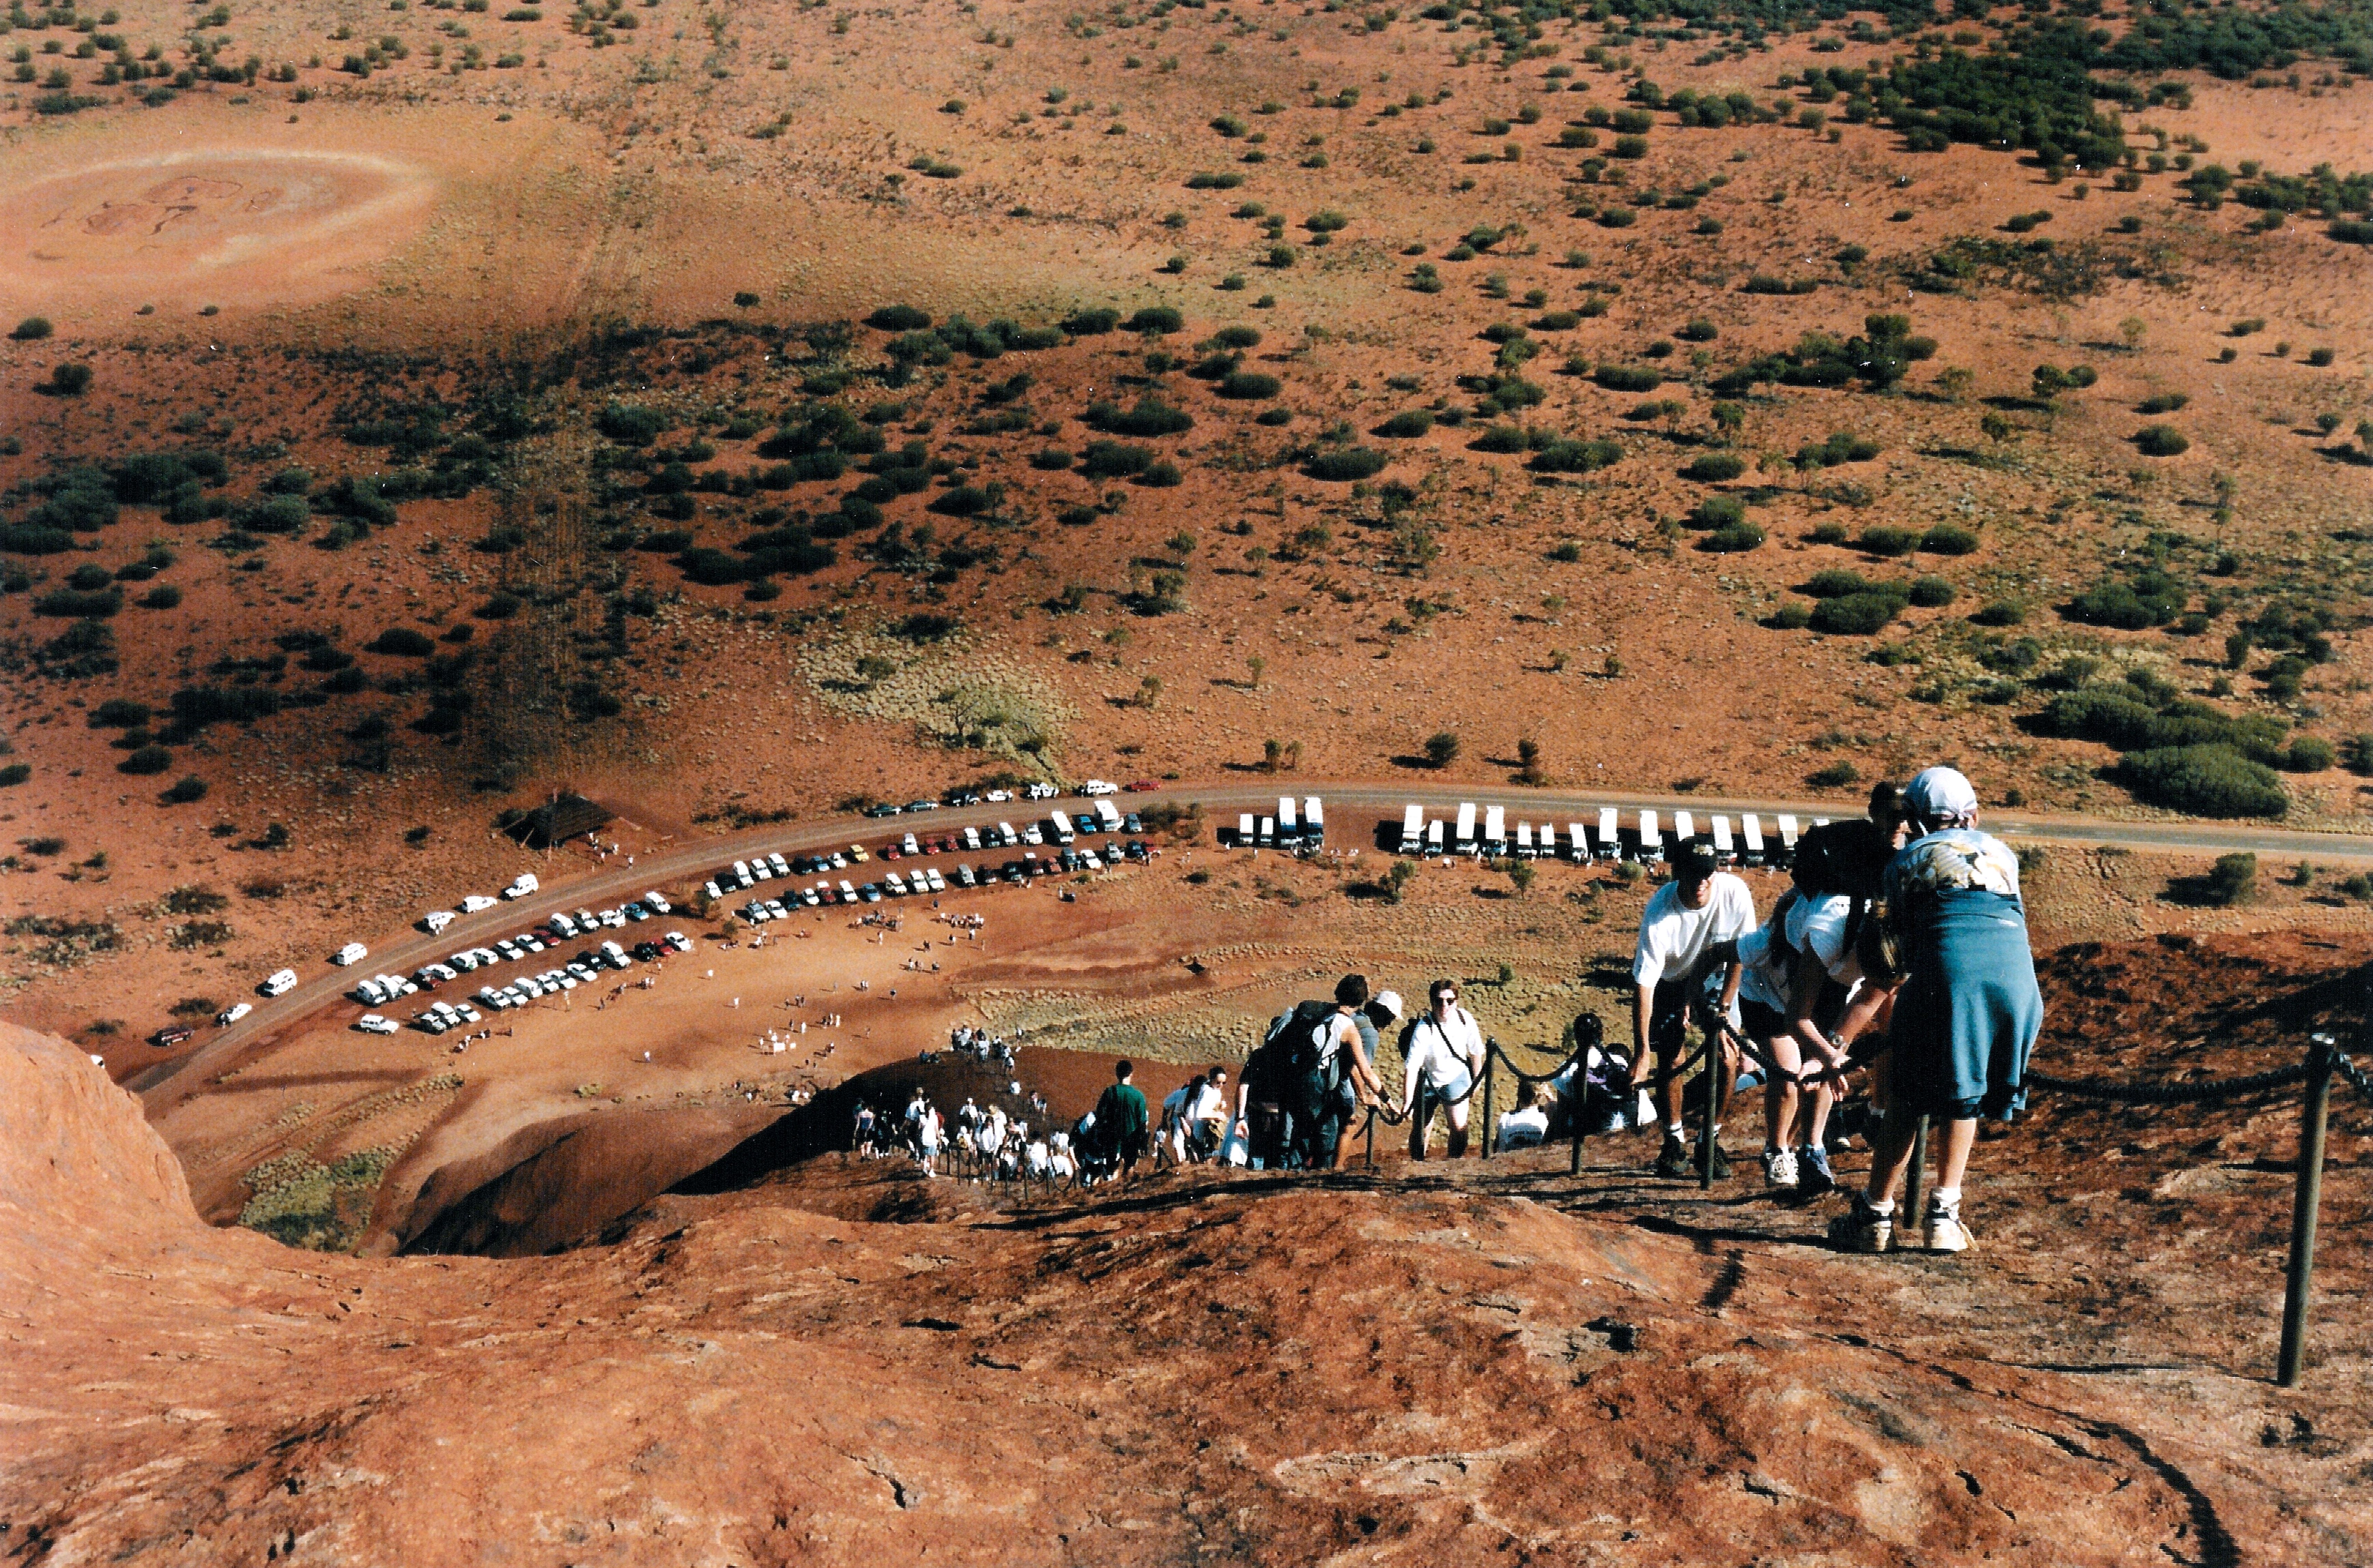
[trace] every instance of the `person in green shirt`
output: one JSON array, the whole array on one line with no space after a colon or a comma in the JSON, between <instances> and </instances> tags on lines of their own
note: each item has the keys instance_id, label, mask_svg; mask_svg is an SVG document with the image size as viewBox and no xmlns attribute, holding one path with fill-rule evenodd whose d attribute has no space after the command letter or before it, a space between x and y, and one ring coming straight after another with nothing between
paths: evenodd
<instances>
[{"instance_id":1,"label":"person in green shirt","mask_svg":"<svg viewBox=\"0 0 2373 1568\"><path fill-rule=\"evenodd\" d=\"M1143 1094L1132 1085L1133 1063L1125 1058L1116 1064L1116 1083L1103 1093L1094 1109L1095 1128L1115 1153L1123 1180L1133 1175L1134 1165L1146 1154L1150 1112Z\"/></svg>"}]
</instances>

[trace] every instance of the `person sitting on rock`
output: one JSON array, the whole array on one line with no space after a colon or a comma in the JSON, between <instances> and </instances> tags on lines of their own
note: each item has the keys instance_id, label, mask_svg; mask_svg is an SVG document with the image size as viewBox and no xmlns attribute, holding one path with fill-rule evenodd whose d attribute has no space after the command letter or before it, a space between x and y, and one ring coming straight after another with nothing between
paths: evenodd
<instances>
[{"instance_id":1,"label":"person sitting on rock","mask_svg":"<svg viewBox=\"0 0 2373 1568\"><path fill-rule=\"evenodd\" d=\"M1540 1145L1546 1139L1551 1112L1556 1107L1555 1091L1545 1085L1535 1088L1521 1108L1503 1114L1499 1121L1499 1147L1502 1152Z\"/></svg>"}]
</instances>

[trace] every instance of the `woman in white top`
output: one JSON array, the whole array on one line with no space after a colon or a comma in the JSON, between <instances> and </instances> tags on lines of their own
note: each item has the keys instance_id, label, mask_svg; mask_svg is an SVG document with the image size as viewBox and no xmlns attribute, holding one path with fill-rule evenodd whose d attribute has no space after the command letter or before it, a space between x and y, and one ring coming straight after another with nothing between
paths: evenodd
<instances>
[{"instance_id":1,"label":"woman in white top","mask_svg":"<svg viewBox=\"0 0 2373 1568\"><path fill-rule=\"evenodd\" d=\"M1455 1160L1465 1156L1468 1142L1468 1098L1473 1086L1483 1066L1485 1049L1480 1030L1473 1016L1457 1004L1457 982L1444 978L1432 983L1428 1010L1409 1024L1398 1040L1406 1069L1400 1112L1410 1119L1409 1155L1414 1161L1427 1159L1432 1119L1430 1104L1421 1114L1412 1114L1421 1090L1431 1103L1442 1105L1450 1125L1448 1157Z\"/></svg>"}]
</instances>

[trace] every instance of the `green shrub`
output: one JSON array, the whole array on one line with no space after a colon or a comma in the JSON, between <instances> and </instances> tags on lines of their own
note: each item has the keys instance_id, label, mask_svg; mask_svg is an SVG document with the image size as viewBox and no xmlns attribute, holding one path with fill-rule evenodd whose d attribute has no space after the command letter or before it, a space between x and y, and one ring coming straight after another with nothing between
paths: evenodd
<instances>
[{"instance_id":1,"label":"green shrub","mask_svg":"<svg viewBox=\"0 0 2373 1568\"><path fill-rule=\"evenodd\" d=\"M1186 179L1186 188L1192 190L1231 190L1238 188L1244 183L1244 176L1232 172L1198 172Z\"/></svg>"},{"instance_id":2,"label":"green shrub","mask_svg":"<svg viewBox=\"0 0 2373 1568\"><path fill-rule=\"evenodd\" d=\"M2134 580L2105 578L2070 601L2065 612L2069 619L2084 623L2126 630L2141 630L2165 623L2182 610L2183 596L2180 588L2156 575L2145 575Z\"/></svg>"},{"instance_id":3,"label":"green shrub","mask_svg":"<svg viewBox=\"0 0 2373 1568\"><path fill-rule=\"evenodd\" d=\"M396 627L384 630L366 649L370 652L399 656L425 657L435 652L434 642L426 634L411 628Z\"/></svg>"},{"instance_id":4,"label":"green shrub","mask_svg":"<svg viewBox=\"0 0 2373 1568\"><path fill-rule=\"evenodd\" d=\"M1529 439L1522 428L1508 424L1493 424L1485 427L1468 445L1470 450L1490 453L1508 454L1524 452L1529 448Z\"/></svg>"},{"instance_id":5,"label":"green shrub","mask_svg":"<svg viewBox=\"0 0 2373 1568\"><path fill-rule=\"evenodd\" d=\"M1149 307L1138 310L1120 325L1124 331L1157 336L1175 333L1184 328L1183 315L1176 309L1169 307Z\"/></svg>"},{"instance_id":6,"label":"green shrub","mask_svg":"<svg viewBox=\"0 0 2373 1568\"><path fill-rule=\"evenodd\" d=\"M1434 415L1427 409L1407 410L1390 416L1374 428L1372 434L1381 436L1396 438L1415 438L1427 435L1432 427Z\"/></svg>"},{"instance_id":7,"label":"green shrub","mask_svg":"<svg viewBox=\"0 0 2373 1568\"><path fill-rule=\"evenodd\" d=\"M2009 627L2023 624L2027 616L2026 607L2015 601L1998 599L1990 601L1970 617L1973 624L1988 627Z\"/></svg>"},{"instance_id":8,"label":"green shrub","mask_svg":"<svg viewBox=\"0 0 2373 1568\"><path fill-rule=\"evenodd\" d=\"M2209 744L2163 748L2129 753L2119 761L2111 775L2145 801L2172 809L2213 818L2282 817L2288 803L2274 772L2228 746Z\"/></svg>"},{"instance_id":9,"label":"green shrub","mask_svg":"<svg viewBox=\"0 0 2373 1568\"><path fill-rule=\"evenodd\" d=\"M118 766L119 772L136 776L150 776L162 773L173 764L173 752L163 745L150 744L134 750Z\"/></svg>"},{"instance_id":10,"label":"green shrub","mask_svg":"<svg viewBox=\"0 0 2373 1568\"><path fill-rule=\"evenodd\" d=\"M1373 448L1348 447L1313 454L1303 468L1309 477L1323 481L1345 482L1365 480L1373 477L1386 467L1389 459L1384 452Z\"/></svg>"},{"instance_id":11,"label":"green shrub","mask_svg":"<svg viewBox=\"0 0 2373 1568\"><path fill-rule=\"evenodd\" d=\"M1128 410L1110 401L1092 403L1083 416L1084 423L1097 430L1115 435L1151 437L1181 434L1194 426L1192 416L1150 394Z\"/></svg>"},{"instance_id":12,"label":"green shrub","mask_svg":"<svg viewBox=\"0 0 2373 1568\"><path fill-rule=\"evenodd\" d=\"M2283 761L2285 771L2302 773L2321 772L2330 769L2336 761L2336 749L2331 742L2320 738L2303 736L2294 738Z\"/></svg>"},{"instance_id":13,"label":"green shrub","mask_svg":"<svg viewBox=\"0 0 2373 1568\"><path fill-rule=\"evenodd\" d=\"M1884 558L1898 558L1911 554L1922 542L1923 536L1917 529L1882 526L1865 528L1857 541L1858 548L1868 553Z\"/></svg>"},{"instance_id":14,"label":"green shrub","mask_svg":"<svg viewBox=\"0 0 2373 1568\"><path fill-rule=\"evenodd\" d=\"M1216 389L1220 396L1233 400L1264 400L1277 397L1281 390L1281 383L1277 377L1265 373L1237 369L1229 373L1221 379Z\"/></svg>"},{"instance_id":15,"label":"green shrub","mask_svg":"<svg viewBox=\"0 0 2373 1568\"><path fill-rule=\"evenodd\" d=\"M12 339L21 342L33 342L44 340L52 336L53 330L52 322L46 318L36 315L23 319L9 334Z\"/></svg>"},{"instance_id":16,"label":"green shrub","mask_svg":"<svg viewBox=\"0 0 2373 1568\"><path fill-rule=\"evenodd\" d=\"M205 780L195 775L186 775L162 792L159 797L161 802L168 805L193 803L205 798L209 787Z\"/></svg>"},{"instance_id":17,"label":"green shrub","mask_svg":"<svg viewBox=\"0 0 2373 1568\"><path fill-rule=\"evenodd\" d=\"M1733 453L1708 453L1696 458L1680 470L1680 478L1703 482L1725 482L1738 478L1745 470L1744 461Z\"/></svg>"},{"instance_id":18,"label":"green shrub","mask_svg":"<svg viewBox=\"0 0 2373 1568\"><path fill-rule=\"evenodd\" d=\"M2251 901L2256 892L2257 858L2252 853L2236 853L2220 856L2202 882L2202 894L2204 901L2221 907L2229 907Z\"/></svg>"},{"instance_id":19,"label":"green shrub","mask_svg":"<svg viewBox=\"0 0 2373 1568\"><path fill-rule=\"evenodd\" d=\"M1784 600L1773 614L1771 624L1778 629L1798 630L1806 628L1810 624L1812 606L1802 600Z\"/></svg>"},{"instance_id":20,"label":"green shrub","mask_svg":"<svg viewBox=\"0 0 2373 1568\"><path fill-rule=\"evenodd\" d=\"M1923 608L1938 608L1950 604L1957 596L1957 591L1950 582L1941 576L1924 575L1913 580L1909 590L1910 604Z\"/></svg>"},{"instance_id":21,"label":"green shrub","mask_svg":"<svg viewBox=\"0 0 2373 1568\"><path fill-rule=\"evenodd\" d=\"M892 304L878 308L867 317L867 325L888 332L903 332L928 330L932 324L932 318L925 311L907 304Z\"/></svg>"},{"instance_id":22,"label":"green shrub","mask_svg":"<svg viewBox=\"0 0 2373 1568\"><path fill-rule=\"evenodd\" d=\"M1062 331L1075 337L1104 335L1116 330L1120 320L1119 312L1107 308L1096 308L1076 311L1059 323Z\"/></svg>"},{"instance_id":23,"label":"green shrub","mask_svg":"<svg viewBox=\"0 0 2373 1568\"><path fill-rule=\"evenodd\" d=\"M1728 553L1744 552L1759 548L1765 540L1764 529L1750 522L1741 519L1722 524L1701 540L1698 548L1705 552Z\"/></svg>"},{"instance_id":24,"label":"green shrub","mask_svg":"<svg viewBox=\"0 0 2373 1568\"><path fill-rule=\"evenodd\" d=\"M1536 472L1591 472L1614 465L1626 455L1619 443L1604 439L1590 440L1555 439L1539 447L1526 466Z\"/></svg>"},{"instance_id":25,"label":"green shrub","mask_svg":"<svg viewBox=\"0 0 2373 1568\"><path fill-rule=\"evenodd\" d=\"M602 435L622 446L639 448L651 445L668 427L665 416L657 411L638 405L614 401L606 405L596 418L596 426Z\"/></svg>"},{"instance_id":26,"label":"green shrub","mask_svg":"<svg viewBox=\"0 0 2373 1568\"><path fill-rule=\"evenodd\" d=\"M1972 553L1979 546L1980 540L1975 533L1958 525L1947 523L1932 526L1921 539L1919 548L1923 552L1934 554L1957 557Z\"/></svg>"},{"instance_id":27,"label":"green shrub","mask_svg":"<svg viewBox=\"0 0 2373 1568\"><path fill-rule=\"evenodd\" d=\"M1907 601L1900 593L1865 590L1821 599L1813 607L1808 622L1815 631L1831 634L1853 635L1874 634L1894 621Z\"/></svg>"},{"instance_id":28,"label":"green shrub","mask_svg":"<svg viewBox=\"0 0 2373 1568\"><path fill-rule=\"evenodd\" d=\"M0 787L12 787L27 781L31 775L30 764L20 761L0 765Z\"/></svg>"},{"instance_id":29,"label":"green shrub","mask_svg":"<svg viewBox=\"0 0 2373 1568\"><path fill-rule=\"evenodd\" d=\"M1255 423L1263 426L1275 427L1291 424L1294 416L1290 409L1274 407L1264 411L1256 417Z\"/></svg>"},{"instance_id":30,"label":"green shrub","mask_svg":"<svg viewBox=\"0 0 2373 1568\"><path fill-rule=\"evenodd\" d=\"M1183 473L1176 464L1167 460L1157 460L1150 465L1139 478L1138 482L1148 487L1160 488L1175 487L1183 483Z\"/></svg>"},{"instance_id":31,"label":"green shrub","mask_svg":"<svg viewBox=\"0 0 2373 1568\"><path fill-rule=\"evenodd\" d=\"M1107 440L1090 442L1082 453L1081 472L1091 478L1127 477L1143 472L1154 461L1154 454L1150 448Z\"/></svg>"},{"instance_id":32,"label":"green shrub","mask_svg":"<svg viewBox=\"0 0 2373 1568\"><path fill-rule=\"evenodd\" d=\"M1603 365L1596 369L1592 378L1600 388L1615 391L1637 393L1651 391L1662 385L1664 378L1662 373L1651 367Z\"/></svg>"},{"instance_id":33,"label":"green shrub","mask_svg":"<svg viewBox=\"0 0 2373 1568\"><path fill-rule=\"evenodd\" d=\"M145 726L154 714L148 704L129 699L114 698L101 703L89 713L88 723L91 728L107 727L127 728Z\"/></svg>"},{"instance_id":34,"label":"green shrub","mask_svg":"<svg viewBox=\"0 0 2373 1568\"><path fill-rule=\"evenodd\" d=\"M160 584L148 591L139 601L142 606L153 610L170 610L180 607L183 598L182 589L171 584Z\"/></svg>"},{"instance_id":35,"label":"green shrub","mask_svg":"<svg viewBox=\"0 0 2373 1568\"><path fill-rule=\"evenodd\" d=\"M33 607L36 613L42 616L76 619L104 619L119 613L125 598L122 587L111 584L102 589L86 591L70 588L53 590L36 598Z\"/></svg>"},{"instance_id":36,"label":"green shrub","mask_svg":"<svg viewBox=\"0 0 2373 1568\"><path fill-rule=\"evenodd\" d=\"M2188 450L2190 443L2182 434L2170 425L2155 424L2143 428L2133 438L2134 445L2144 455L2151 457L2171 457L2180 455Z\"/></svg>"}]
</instances>

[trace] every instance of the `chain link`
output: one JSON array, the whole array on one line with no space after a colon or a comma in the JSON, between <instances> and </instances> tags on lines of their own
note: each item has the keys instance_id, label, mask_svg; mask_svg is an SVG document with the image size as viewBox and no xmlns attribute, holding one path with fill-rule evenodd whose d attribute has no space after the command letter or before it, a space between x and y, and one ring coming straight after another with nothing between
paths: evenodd
<instances>
[{"instance_id":1,"label":"chain link","mask_svg":"<svg viewBox=\"0 0 2373 1568\"><path fill-rule=\"evenodd\" d=\"M2309 1075L2309 1066L2305 1062L2251 1075L2184 1084L2116 1084L2097 1078L2067 1079L2029 1069L2025 1076L2028 1085L2081 1098L2133 1104L2189 1104L2230 1098L2302 1082Z\"/></svg>"}]
</instances>

